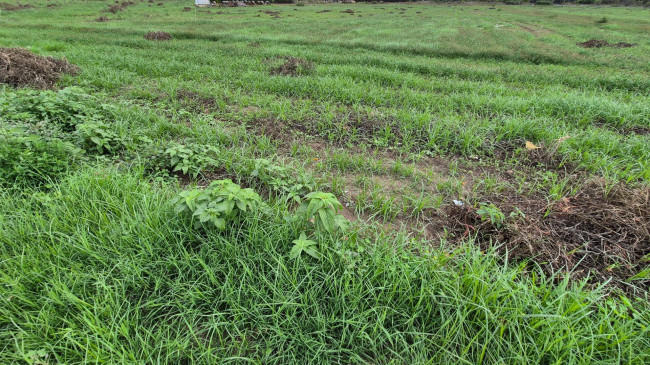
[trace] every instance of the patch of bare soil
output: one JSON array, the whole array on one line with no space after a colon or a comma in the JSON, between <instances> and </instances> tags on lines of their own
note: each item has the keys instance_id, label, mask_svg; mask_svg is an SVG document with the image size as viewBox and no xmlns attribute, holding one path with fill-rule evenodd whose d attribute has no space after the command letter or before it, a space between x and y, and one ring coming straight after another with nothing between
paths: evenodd
<instances>
[{"instance_id":1,"label":"patch of bare soil","mask_svg":"<svg viewBox=\"0 0 650 365\"><path fill-rule=\"evenodd\" d=\"M110 19L108 17L104 16L101 16L97 18L96 17L95 22L108 22Z\"/></svg>"},{"instance_id":2,"label":"patch of bare soil","mask_svg":"<svg viewBox=\"0 0 650 365\"><path fill-rule=\"evenodd\" d=\"M190 7L185 7L181 10L184 12L188 12L192 10L192 8Z\"/></svg>"},{"instance_id":3,"label":"patch of bare soil","mask_svg":"<svg viewBox=\"0 0 650 365\"><path fill-rule=\"evenodd\" d=\"M493 198L492 202L508 217L510 213L521 211L523 215L507 224L497 226L478 212L478 208L467 205L459 206L453 205L445 209L446 216L440 223L459 240L475 235L479 244L485 248L498 242L503 245L498 248L513 259L532 259L548 273L563 273L575 279L591 278L592 282L605 282L609 280L623 289L627 289L627 281L649 265L647 259L650 254L650 188L632 189L622 185L615 188L609 195L605 196L601 187L595 183L588 183L576 194L551 204L543 196L531 196L511 195ZM648 289L650 279L636 281L636 285Z\"/></svg>"},{"instance_id":4,"label":"patch of bare soil","mask_svg":"<svg viewBox=\"0 0 650 365\"><path fill-rule=\"evenodd\" d=\"M172 36L168 33L163 31L154 31L148 33L144 35L144 38L148 40L159 41L164 41L171 40Z\"/></svg>"},{"instance_id":5,"label":"patch of bare soil","mask_svg":"<svg viewBox=\"0 0 650 365\"><path fill-rule=\"evenodd\" d=\"M27 9L34 8L32 5L16 3L18 4L15 5L4 2L0 2L0 9L6 11L14 11Z\"/></svg>"},{"instance_id":6,"label":"patch of bare soil","mask_svg":"<svg viewBox=\"0 0 650 365\"><path fill-rule=\"evenodd\" d=\"M272 76L273 75L298 76L309 72L314 69L314 63L303 59L289 56L285 57L284 56L285 62L277 67L271 68L270 72Z\"/></svg>"},{"instance_id":7,"label":"patch of bare soil","mask_svg":"<svg viewBox=\"0 0 650 365\"><path fill-rule=\"evenodd\" d=\"M342 13L351 14L355 14L355 11L351 9L347 9L343 11L340 12Z\"/></svg>"},{"instance_id":8,"label":"patch of bare soil","mask_svg":"<svg viewBox=\"0 0 650 365\"><path fill-rule=\"evenodd\" d=\"M56 83L63 74L77 75L81 70L75 65L71 64L64 59L57 59L50 57L45 57L37 55L28 50L19 48L0 48L0 83L8 84L17 87L32 87L42 89L52 89Z\"/></svg>"},{"instance_id":9,"label":"patch of bare soil","mask_svg":"<svg viewBox=\"0 0 650 365\"><path fill-rule=\"evenodd\" d=\"M624 129L624 133L630 134L643 135L650 135L650 127L640 126L632 126Z\"/></svg>"},{"instance_id":10,"label":"patch of bare soil","mask_svg":"<svg viewBox=\"0 0 650 365\"><path fill-rule=\"evenodd\" d=\"M108 5L110 6L106 9L102 11L106 12L109 12L114 14L121 11L125 10L127 7L135 5L135 2L129 1L120 2L116 1L114 5Z\"/></svg>"},{"instance_id":11,"label":"patch of bare soil","mask_svg":"<svg viewBox=\"0 0 650 365\"><path fill-rule=\"evenodd\" d=\"M207 113L216 106L215 98L205 97L195 92L187 90L178 90L177 93L177 98L184 101L185 106L195 112L203 112Z\"/></svg>"},{"instance_id":12,"label":"patch of bare soil","mask_svg":"<svg viewBox=\"0 0 650 365\"><path fill-rule=\"evenodd\" d=\"M610 43L605 40L599 40L594 39L583 42L577 43L578 46L585 48L600 48L604 47L623 48L629 48L637 45L634 43L621 42L617 43Z\"/></svg>"},{"instance_id":13,"label":"patch of bare soil","mask_svg":"<svg viewBox=\"0 0 650 365\"><path fill-rule=\"evenodd\" d=\"M318 11L315 13L326 13L331 12L331 10L324 9L324 10Z\"/></svg>"}]
</instances>

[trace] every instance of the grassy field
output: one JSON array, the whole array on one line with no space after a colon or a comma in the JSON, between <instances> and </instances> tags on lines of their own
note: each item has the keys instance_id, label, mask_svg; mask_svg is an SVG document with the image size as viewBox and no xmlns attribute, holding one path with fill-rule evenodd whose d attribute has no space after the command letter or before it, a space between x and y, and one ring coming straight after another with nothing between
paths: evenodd
<instances>
[{"instance_id":1,"label":"grassy field","mask_svg":"<svg viewBox=\"0 0 650 365\"><path fill-rule=\"evenodd\" d=\"M292 5L196 9L190 1L155 1L122 5L101 1L32 1L33 7L0 12L0 47L20 47L78 65L80 73L63 76L52 91L0 84L0 363L57 364L324 363L642 364L650 362L650 64L650 9L638 7L461 5L407 3ZM168 32L172 40L145 39L153 31ZM605 47L586 48L578 44L591 40L608 41Z\"/></svg>"}]
</instances>

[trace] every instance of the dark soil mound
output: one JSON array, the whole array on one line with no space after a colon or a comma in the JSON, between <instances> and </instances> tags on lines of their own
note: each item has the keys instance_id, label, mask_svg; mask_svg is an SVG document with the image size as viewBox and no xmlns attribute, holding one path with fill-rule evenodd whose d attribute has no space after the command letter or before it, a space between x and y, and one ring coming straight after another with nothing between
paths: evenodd
<instances>
[{"instance_id":1,"label":"dark soil mound","mask_svg":"<svg viewBox=\"0 0 650 365\"><path fill-rule=\"evenodd\" d=\"M0 9L1 9L5 11L13 11L27 9L33 8L33 6L31 5L27 5L19 4L19 3L15 5L4 2L3 2L1 3L0 4Z\"/></svg>"},{"instance_id":2,"label":"dark soil mound","mask_svg":"<svg viewBox=\"0 0 650 365\"><path fill-rule=\"evenodd\" d=\"M101 16L97 18L94 20L97 22L108 22L110 19L107 17L105 16Z\"/></svg>"},{"instance_id":3,"label":"dark soil mound","mask_svg":"<svg viewBox=\"0 0 650 365\"><path fill-rule=\"evenodd\" d=\"M42 89L51 89L64 73L75 75L79 73L80 69L76 66L67 62L65 59L57 59L50 57L45 57L37 55L25 49L17 48L0 48L0 83L8 84L17 87L32 87Z\"/></svg>"},{"instance_id":4,"label":"dark soil mound","mask_svg":"<svg viewBox=\"0 0 650 365\"><path fill-rule=\"evenodd\" d=\"M341 11L341 13L354 14L355 12L354 10L350 9L345 9L347 10Z\"/></svg>"},{"instance_id":5,"label":"dark soil mound","mask_svg":"<svg viewBox=\"0 0 650 365\"><path fill-rule=\"evenodd\" d=\"M599 48L609 46L609 42L605 40L598 40L594 39L583 42L576 44L584 48Z\"/></svg>"},{"instance_id":6,"label":"dark soil mound","mask_svg":"<svg viewBox=\"0 0 650 365\"><path fill-rule=\"evenodd\" d=\"M190 7L185 7L181 10L184 12L188 12L192 10L192 8Z\"/></svg>"},{"instance_id":7,"label":"dark soil mound","mask_svg":"<svg viewBox=\"0 0 650 365\"><path fill-rule=\"evenodd\" d=\"M103 11L109 12L114 14L125 9L130 6L135 5L135 2L129 2L125 1L121 3L120 3L116 1L116 5L111 5L105 10Z\"/></svg>"},{"instance_id":8,"label":"dark soil mound","mask_svg":"<svg viewBox=\"0 0 650 365\"><path fill-rule=\"evenodd\" d=\"M313 70L314 66L313 62L309 61L299 58L289 56L285 58L285 62L281 65L277 67L271 69L271 75L277 75L298 76L309 72Z\"/></svg>"},{"instance_id":9,"label":"dark soil mound","mask_svg":"<svg viewBox=\"0 0 650 365\"><path fill-rule=\"evenodd\" d=\"M446 213L454 222L451 229L460 240L476 233L479 244L486 247L497 241L503 243L502 249L513 259L532 259L549 273L564 273L578 279L589 277L597 283L611 280L621 288L626 289L630 279L648 267L647 259L650 254L650 188L632 189L622 186L615 187L607 197L597 183L588 183L575 195L550 204L542 197L511 196L494 200L506 215L518 208L525 214L525 218L509 226L496 227L479 215L476 208L469 206L451 206ZM650 283L650 277L634 281L636 285L647 288Z\"/></svg>"},{"instance_id":10,"label":"dark soil mound","mask_svg":"<svg viewBox=\"0 0 650 365\"><path fill-rule=\"evenodd\" d=\"M153 31L155 32L150 32L145 35L144 34L144 38L148 40L163 41L171 40L172 36L168 33L163 31Z\"/></svg>"},{"instance_id":11,"label":"dark soil mound","mask_svg":"<svg viewBox=\"0 0 650 365\"><path fill-rule=\"evenodd\" d=\"M636 44L624 42L621 42L613 44L605 40L599 40L593 39L585 42L577 43L577 45L586 48L600 48L605 47L624 48L628 48L636 46Z\"/></svg>"}]
</instances>

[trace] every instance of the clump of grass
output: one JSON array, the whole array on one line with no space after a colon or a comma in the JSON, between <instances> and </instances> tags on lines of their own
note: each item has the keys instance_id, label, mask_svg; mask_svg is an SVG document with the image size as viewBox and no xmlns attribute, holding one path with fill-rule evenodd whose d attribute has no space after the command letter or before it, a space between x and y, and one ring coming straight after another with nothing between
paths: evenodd
<instances>
[{"instance_id":1,"label":"clump of grass","mask_svg":"<svg viewBox=\"0 0 650 365\"><path fill-rule=\"evenodd\" d=\"M606 17L602 17L601 19L594 21L598 24L604 24L608 22L608 19Z\"/></svg>"}]
</instances>

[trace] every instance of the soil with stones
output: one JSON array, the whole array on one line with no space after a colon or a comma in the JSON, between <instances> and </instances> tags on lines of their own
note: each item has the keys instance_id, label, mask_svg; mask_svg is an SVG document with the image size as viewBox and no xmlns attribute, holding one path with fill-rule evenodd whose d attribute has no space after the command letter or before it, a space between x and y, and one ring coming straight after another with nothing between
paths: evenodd
<instances>
[{"instance_id":1,"label":"soil with stones","mask_svg":"<svg viewBox=\"0 0 650 365\"><path fill-rule=\"evenodd\" d=\"M144 38L148 40L159 41L164 41L171 40L172 36L168 33L163 31L154 31L148 33L144 35Z\"/></svg>"},{"instance_id":2,"label":"soil with stones","mask_svg":"<svg viewBox=\"0 0 650 365\"><path fill-rule=\"evenodd\" d=\"M50 57L46 57L37 55L28 50L19 48L0 48L0 83L8 84L17 87L31 87L41 89L53 89L56 83L63 74L68 74L75 75L81 72L79 68L63 59L57 59Z\"/></svg>"}]
</instances>

